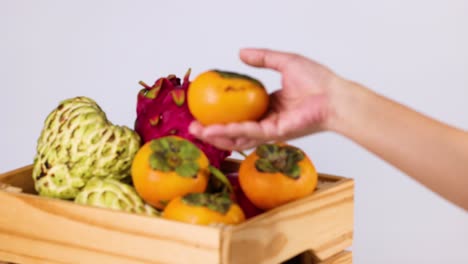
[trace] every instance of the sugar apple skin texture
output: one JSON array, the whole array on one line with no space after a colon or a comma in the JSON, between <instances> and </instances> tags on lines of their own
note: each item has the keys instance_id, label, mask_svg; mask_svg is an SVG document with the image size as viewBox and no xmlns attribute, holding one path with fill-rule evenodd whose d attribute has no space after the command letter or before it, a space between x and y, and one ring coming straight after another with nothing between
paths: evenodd
<instances>
[{"instance_id":1,"label":"sugar apple skin texture","mask_svg":"<svg viewBox=\"0 0 468 264\"><path fill-rule=\"evenodd\" d=\"M64 199L74 199L90 179L94 177L121 180L129 176L132 161L141 144L139 135L129 127L113 125L107 118L105 113L94 100L87 97L75 97L62 101L47 117L37 143L37 152L34 159L32 176L35 184L36 191L42 196Z\"/></svg>"},{"instance_id":2,"label":"sugar apple skin texture","mask_svg":"<svg viewBox=\"0 0 468 264\"><path fill-rule=\"evenodd\" d=\"M143 214L153 216L159 216L159 212L144 202L139 196L132 186L111 178L99 178L95 177L88 181L86 185L76 197L75 202L79 204L87 205L123 211L133 213Z\"/></svg>"}]
</instances>

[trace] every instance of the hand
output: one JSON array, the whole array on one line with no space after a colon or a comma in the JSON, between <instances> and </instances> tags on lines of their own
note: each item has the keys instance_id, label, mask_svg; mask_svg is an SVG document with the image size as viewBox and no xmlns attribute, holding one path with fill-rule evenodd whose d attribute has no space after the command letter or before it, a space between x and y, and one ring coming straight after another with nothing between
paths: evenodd
<instances>
[{"instance_id":1,"label":"hand","mask_svg":"<svg viewBox=\"0 0 468 264\"><path fill-rule=\"evenodd\" d=\"M251 148L268 141L282 141L307 135L316 132L328 129L335 110L332 103L332 96L343 80L323 66L300 55L263 49L243 49L240 53L241 60L250 66L273 69L282 75L282 88L271 94L269 111L263 119L257 122L252 121L222 125L212 125L204 127L198 122L191 123L190 132L197 137L222 149L237 150L242 150Z\"/></svg>"},{"instance_id":2,"label":"hand","mask_svg":"<svg viewBox=\"0 0 468 264\"><path fill-rule=\"evenodd\" d=\"M264 119L256 122L233 123L224 125L213 125L205 127L196 122L191 124L190 132L202 140L224 149L235 150L249 149L267 141L282 141L324 130L331 130L348 138L375 154L450 201L468 211L468 193L465 188L468 184L468 132L456 128L440 122L384 97L357 83L340 78L327 68L302 56L276 51L253 49L245 49L240 52L241 59L249 65L276 70L282 75L282 88L270 95L270 109Z\"/></svg>"}]
</instances>

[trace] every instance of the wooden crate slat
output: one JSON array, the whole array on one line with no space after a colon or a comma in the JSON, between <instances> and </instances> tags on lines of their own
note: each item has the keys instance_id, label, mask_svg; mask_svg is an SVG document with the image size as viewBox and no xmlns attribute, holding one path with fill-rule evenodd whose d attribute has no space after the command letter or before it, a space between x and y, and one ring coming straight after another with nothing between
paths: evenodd
<instances>
[{"instance_id":1,"label":"wooden crate slat","mask_svg":"<svg viewBox=\"0 0 468 264\"><path fill-rule=\"evenodd\" d=\"M0 192L0 200L2 204L0 208L0 234L6 234L12 236L26 238L36 241L65 246L71 249L80 249L91 253L95 251L111 256L115 255L137 261L151 261L157 259L167 262L172 261L183 263L190 260L190 263L213 263L218 263L220 229L191 225L150 217L142 216L110 210L78 205L69 202L23 194ZM44 251L38 251L36 257L47 257L52 252ZM0 240L0 250L5 250L7 240ZM27 254L29 249L23 247L23 253Z\"/></svg>"},{"instance_id":2,"label":"wooden crate slat","mask_svg":"<svg viewBox=\"0 0 468 264\"><path fill-rule=\"evenodd\" d=\"M270 211L246 223L227 229L225 235L229 237L229 243L223 244L223 262L228 263L277 263L293 256L300 252L311 249L319 260L324 260L352 245L353 231L353 222L354 182L350 180L344 180L333 188L322 190L311 196ZM241 254L247 250L250 254ZM288 237L294 237L291 242Z\"/></svg>"}]
</instances>

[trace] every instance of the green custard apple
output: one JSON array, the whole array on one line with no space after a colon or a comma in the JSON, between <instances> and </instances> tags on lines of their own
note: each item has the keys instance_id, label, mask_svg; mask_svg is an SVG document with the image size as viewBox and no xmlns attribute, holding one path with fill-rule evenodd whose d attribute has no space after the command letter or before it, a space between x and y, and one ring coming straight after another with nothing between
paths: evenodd
<instances>
[{"instance_id":1,"label":"green custard apple","mask_svg":"<svg viewBox=\"0 0 468 264\"><path fill-rule=\"evenodd\" d=\"M129 176L132 161L141 144L141 140L138 134L128 127L114 125L108 120L105 113L94 100L87 97L75 97L63 101L48 115L37 143L37 152L34 158L33 177L36 191L42 196L65 199L74 199L81 190L91 178L111 178L121 180Z\"/></svg>"},{"instance_id":2,"label":"green custard apple","mask_svg":"<svg viewBox=\"0 0 468 264\"><path fill-rule=\"evenodd\" d=\"M92 178L75 198L75 202L79 204L124 211L126 212L144 214L154 216L159 215L158 211L147 204L143 201L132 186L111 178Z\"/></svg>"}]
</instances>

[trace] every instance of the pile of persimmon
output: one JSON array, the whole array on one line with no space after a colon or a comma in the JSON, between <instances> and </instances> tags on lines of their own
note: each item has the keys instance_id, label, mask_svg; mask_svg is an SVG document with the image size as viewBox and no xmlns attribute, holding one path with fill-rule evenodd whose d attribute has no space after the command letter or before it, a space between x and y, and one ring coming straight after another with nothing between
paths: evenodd
<instances>
[{"instance_id":1,"label":"pile of persimmon","mask_svg":"<svg viewBox=\"0 0 468 264\"><path fill-rule=\"evenodd\" d=\"M132 164L132 179L136 190L140 197L149 204L161 210L164 218L202 225L221 224L236 224L245 220L245 216L242 210L233 200L229 192L232 188L229 182L221 172L210 165L206 156L197 146L185 139L175 136L167 136L149 141L143 145L137 153ZM213 175L220 182L226 186L223 191L215 192L207 192L210 179Z\"/></svg>"}]
</instances>

